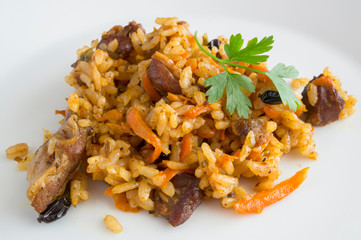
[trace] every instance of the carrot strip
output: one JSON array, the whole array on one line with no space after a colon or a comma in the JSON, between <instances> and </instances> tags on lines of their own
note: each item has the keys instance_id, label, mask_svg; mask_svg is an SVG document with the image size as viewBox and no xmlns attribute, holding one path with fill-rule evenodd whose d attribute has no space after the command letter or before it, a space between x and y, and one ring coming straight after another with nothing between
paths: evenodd
<instances>
[{"instance_id":1,"label":"carrot strip","mask_svg":"<svg viewBox=\"0 0 361 240\"><path fill-rule=\"evenodd\" d=\"M189 133L184 136L181 142L180 162L184 162L186 158L190 155L192 149L193 143L193 134Z\"/></svg>"},{"instance_id":2,"label":"carrot strip","mask_svg":"<svg viewBox=\"0 0 361 240\"><path fill-rule=\"evenodd\" d=\"M153 146L151 144L147 143L142 147L141 146L140 150L152 150L153 148Z\"/></svg>"},{"instance_id":3,"label":"carrot strip","mask_svg":"<svg viewBox=\"0 0 361 240\"><path fill-rule=\"evenodd\" d=\"M239 158L241 154L242 150L241 149L237 149L232 156Z\"/></svg>"},{"instance_id":4,"label":"carrot strip","mask_svg":"<svg viewBox=\"0 0 361 240\"><path fill-rule=\"evenodd\" d=\"M194 58L188 58L185 65L186 67L190 66L192 70L192 72L197 69L197 60Z\"/></svg>"},{"instance_id":5,"label":"carrot strip","mask_svg":"<svg viewBox=\"0 0 361 240\"><path fill-rule=\"evenodd\" d=\"M182 54L179 55L184 59L186 59L190 54L190 52L188 51L186 51Z\"/></svg>"},{"instance_id":6,"label":"carrot strip","mask_svg":"<svg viewBox=\"0 0 361 240\"><path fill-rule=\"evenodd\" d=\"M65 110L55 110L55 114L61 114L64 118L66 114L65 115Z\"/></svg>"},{"instance_id":7,"label":"carrot strip","mask_svg":"<svg viewBox=\"0 0 361 240\"><path fill-rule=\"evenodd\" d=\"M173 102L180 101L191 102L189 103L195 104L195 101L192 99L186 97L182 95L175 94L168 92L167 97L169 100Z\"/></svg>"},{"instance_id":8,"label":"carrot strip","mask_svg":"<svg viewBox=\"0 0 361 240\"><path fill-rule=\"evenodd\" d=\"M104 194L110 197L114 197L113 198L115 205L116 208L126 212L133 212L135 213L139 211L139 207L133 208L129 205L129 203L125 193L115 194L112 193L112 190L113 186L109 186L105 191Z\"/></svg>"},{"instance_id":9,"label":"carrot strip","mask_svg":"<svg viewBox=\"0 0 361 240\"><path fill-rule=\"evenodd\" d=\"M181 172L183 172L183 170L178 169L174 169L166 168L162 173L163 177L163 181L162 186L165 186L167 182L171 180L174 176Z\"/></svg>"},{"instance_id":10,"label":"carrot strip","mask_svg":"<svg viewBox=\"0 0 361 240\"><path fill-rule=\"evenodd\" d=\"M216 63L213 59L209 57L209 60L210 64L221 70L221 69L224 70L221 65Z\"/></svg>"},{"instance_id":11,"label":"carrot strip","mask_svg":"<svg viewBox=\"0 0 361 240\"><path fill-rule=\"evenodd\" d=\"M271 118L272 119L276 119L280 116L281 112L279 111L274 110L273 108L267 105L265 105L263 109L267 117Z\"/></svg>"},{"instance_id":12,"label":"carrot strip","mask_svg":"<svg viewBox=\"0 0 361 240\"><path fill-rule=\"evenodd\" d=\"M186 35L187 40L193 45L196 43L195 40L194 36L190 35Z\"/></svg>"},{"instance_id":13,"label":"carrot strip","mask_svg":"<svg viewBox=\"0 0 361 240\"><path fill-rule=\"evenodd\" d=\"M302 113L307 111L304 104L302 104L302 106L295 111L295 113L299 118Z\"/></svg>"},{"instance_id":14,"label":"carrot strip","mask_svg":"<svg viewBox=\"0 0 361 240\"><path fill-rule=\"evenodd\" d=\"M179 96L180 95L178 95L168 92L167 97L170 101L174 102L179 101L181 100Z\"/></svg>"},{"instance_id":15,"label":"carrot strip","mask_svg":"<svg viewBox=\"0 0 361 240\"><path fill-rule=\"evenodd\" d=\"M335 86L335 85L332 79L328 77L323 76L321 77L320 77L316 79L311 83L314 84L317 86Z\"/></svg>"},{"instance_id":16,"label":"carrot strip","mask_svg":"<svg viewBox=\"0 0 361 240\"><path fill-rule=\"evenodd\" d=\"M148 79L148 74L143 74L142 78L143 82L143 85L145 90L153 102L158 102L161 98L161 97L157 91L156 91L151 82L149 78Z\"/></svg>"},{"instance_id":17,"label":"carrot strip","mask_svg":"<svg viewBox=\"0 0 361 240\"><path fill-rule=\"evenodd\" d=\"M98 120L100 122L109 121L107 120L112 120L116 122L120 122L122 120L123 114L121 113L116 109L113 109L103 114Z\"/></svg>"},{"instance_id":18,"label":"carrot strip","mask_svg":"<svg viewBox=\"0 0 361 240\"><path fill-rule=\"evenodd\" d=\"M224 171L225 167L225 166L229 161L233 162L237 157L226 154L225 153L220 164L220 166Z\"/></svg>"},{"instance_id":19,"label":"carrot strip","mask_svg":"<svg viewBox=\"0 0 361 240\"><path fill-rule=\"evenodd\" d=\"M256 161L264 150L268 145L271 140L271 139L273 135L272 132L271 134L268 134L267 138L266 136L266 140L264 144L257 146L260 147L260 151L253 151L253 149L249 155L249 158L254 161Z\"/></svg>"},{"instance_id":20,"label":"carrot strip","mask_svg":"<svg viewBox=\"0 0 361 240\"><path fill-rule=\"evenodd\" d=\"M242 74L245 74L246 71L247 70L239 67L236 67L235 70L236 71ZM246 67L249 67L250 64L241 62L237 62L238 64Z\"/></svg>"},{"instance_id":21,"label":"carrot strip","mask_svg":"<svg viewBox=\"0 0 361 240\"><path fill-rule=\"evenodd\" d=\"M278 184L271 189L266 190L255 194L249 198L242 199L234 204L233 206L236 211L241 214L257 213L261 213L264 208L282 199L287 196L300 186L302 182L306 179L309 166L299 171L292 177Z\"/></svg>"},{"instance_id":22,"label":"carrot strip","mask_svg":"<svg viewBox=\"0 0 361 240\"><path fill-rule=\"evenodd\" d=\"M126 212L131 212L135 213L139 211L139 207L134 208L130 206L130 205L125 193L121 193L119 194L115 194L113 197L115 205L116 208Z\"/></svg>"},{"instance_id":23,"label":"carrot strip","mask_svg":"<svg viewBox=\"0 0 361 240\"><path fill-rule=\"evenodd\" d=\"M258 65L250 65L249 67L257 70L264 71L268 72L269 71L267 67L266 63L262 63ZM259 73L257 73L258 77L258 79L266 83L271 83L271 81L266 75ZM253 71L246 70L246 75L248 75L252 73Z\"/></svg>"},{"instance_id":24,"label":"carrot strip","mask_svg":"<svg viewBox=\"0 0 361 240\"><path fill-rule=\"evenodd\" d=\"M212 109L209 104L205 104L207 105L197 106L196 106L192 108L183 114L184 115L192 119L193 119L202 114L208 112L212 110Z\"/></svg>"},{"instance_id":25,"label":"carrot strip","mask_svg":"<svg viewBox=\"0 0 361 240\"><path fill-rule=\"evenodd\" d=\"M113 186L110 186L105 190L104 194L110 197L113 197L114 195L112 192L112 190Z\"/></svg>"},{"instance_id":26,"label":"carrot strip","mask_svg":"<svg viewBox=\"0 0 361 240\"><path fill-rule=\"evenodd\" d=\"M155 149L147 158L148 162L153 162L160 156L162 149L161 141L158 137L147 125L144 121L139 113L136 108L132 108L129 112L126 117L126 119L131 128L134 132L137 135L142 138L149 143L153 145Z\"/></svg>"}]
</instances>

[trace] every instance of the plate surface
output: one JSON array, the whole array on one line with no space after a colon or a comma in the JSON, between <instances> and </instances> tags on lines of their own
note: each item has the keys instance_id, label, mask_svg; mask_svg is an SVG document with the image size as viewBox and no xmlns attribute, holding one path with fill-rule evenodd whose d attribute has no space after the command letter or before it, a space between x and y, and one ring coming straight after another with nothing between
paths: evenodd
<instances>
[{"instance_id":1,"label":"plate surface","mask_svg":"<svg viewBox=\"0 0 361 240\"><path fill-rule=\"evenodd\" d=\"M133 239L225 239L229 238L250 239L355 239L361 239L361 206L359 202L361 197L359 171L361 164L359 155L360 109L358 103L356 114L345 120L315 130L315 139L319 156L317 161L308 160L293 152L283 157L280 167L283 173L280 180L286 179L303 167L310 166L309 176L301 187L284 200L265 209L263 213L258 215L240 216L230 209L223 209L218 201L205 201L187 222L176 228L170 227L163 218L156 218L144 212L138 214L124 213L114 208L112 199L104 195L105 185L101 183L92 183L89 188L91 196L89 201L84 202L69 211L66 217L51 224L38 224L36 220L37 215L26 198L27 181L25 172L17 172L16 163L5 158L5 148L20 142L27 142L33 153L42 142L42 128L56 131L60 117L54 115L54 109L64 109L66 101L72 90L63 79L71 70L70 65L76 58L75 51L99 36L115 24L125 25L133 19L141 23L149 33L155 25L154 21L157 16L176 16L188 22L191 30L209 34L209 38L241 32L246 39L274 34L275 42L269 60L269 66L273 66L279 62L296 66L300 72L300 76L310 78L321 73L325 66L331 67L333 73L341 78L345 90L361 99L361 45L355 43L355 39L361 39L361 17L357 11L361 6L360 1L321 1L311 4L312 1L258 1L254 4L237 1L209 1L205 2L187 1L137 1L137 3L114 1L49 1L45 2L31 1L1 3L0 26L1 33L0 84L0 184L2 191L0 202L0 236L10 239L50 239ZM106 213L115 216L124 227L124 231L118 235L106 230L103 220Z\"/></svg>"}]
</instances>

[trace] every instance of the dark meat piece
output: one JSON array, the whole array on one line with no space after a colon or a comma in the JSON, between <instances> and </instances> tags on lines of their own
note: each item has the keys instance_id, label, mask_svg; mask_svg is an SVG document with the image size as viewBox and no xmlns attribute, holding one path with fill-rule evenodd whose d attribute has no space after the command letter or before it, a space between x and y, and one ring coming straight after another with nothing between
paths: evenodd
<instances>
[{"instance_id":1,"label":"dark meat piece","mask_svg":"<svg viewBox=\"0 0 361 240\"><path fill-rule=\"evenodd\" d=\"M164 216L173 227L180 225L186 221L192 214L195 209L201 204L203 198L203 194L202 190L198 187L199 179L192 175L185 173L180 173L171 179L171 183L172 182L175 188L175 195L172 197L167 197L166 201L159 196L159 192L155 192L155 213L159 215Z\"/></svg>"},{"instance_id":2,"label":"dark meat piece","mask_svg":"<svg viewBox=\"0 0 361 240\"><path fill-rule=\"evenodd\" d=\"M73 113L67 110L65 121L58 131L54 135L54 136L45 143L36 151L35 155L31 160L28 166L27 180L29 181L30 185L27 191L27 195L36 211L40 213L47 209L48 206L58 197L63 194L67 184L79 167L81 162L86 156L85 148L87 139L90 129L79 127L77 123L77 116Z\"/></svg>"},{"instance_id":3,"label":"dark meat piece","mask_svg":"<svg viewBox=\"0 0 361 240\"><path fill-rule=\"evenodd\" d=\"M305 105L307 110L306 117L306 121L310 123L315 126L323 126L339 119L340 113L344 107L345 102L338 90L331 84L326 84L332 82L332 79L321 79L324 78L328 78L321 75L319 77L314 79L308 83L302 93L302 100ZM317 94L317 97L311 95L313 94Z\"/></svg>"},{"instance_id":4,"label":"dark meat piece","mask_svg":"<svg viewBox=\"0 0 361 240\"><path fill-rule=\"evenodd\" d=\"M141 24L139 24L134 21L131 22L130 21L128 25L124 27L124 31L128 37L129 35L130 34L137 31L139 27L145 34L145 31Z\"/></svg>"},{"instance_id":5,"label":"dark meat piece","mask_svg":"<svg viewBox=\"0 0 361 240\"><path fill-rule=\"evenodd\" d=\"M179 80L175 78L173 74L169 71L167 67L157 60L153 58L148 68L148 76L152 83L154 88L161 94L166 96L168 92L176 94L181 94L181 88L179 84Z\"/></svg>"},{"instance_id":6,"label":"dark meat piece","mask_svg":"<svg viewBox=\"0 0 361 240\"><path fill-rule=\"evenodd\" d=\"M256 119L250 119L238 120L237 122L233 122L231 126L232 130L233 133L240 138L241 143L243 144L249 131L252 130L255 136L256 143L260 145L264 143L266 140L267 135L266 126L266 121L263 119L260 118Z\"/></svg>"},{"instance_id":7,"label":"dark meat piece","mask_svg":"<svg viewBox=\"0 0 361 240\"><path fill-rule=\"evenodd\" d=\"M138 28L141 28L144 32L144 30L141 25L142 24L138 24L134 21L132 21L128 25L123 28L123 27L119 25L115 26L108 31L107 33L102 36L102 38L97 47L97 49L101 49L108 52L109 56L115 59L123 58L124 59L130 56L131 53L133 49L133 46L129 37L129 36L132 32L136 32ZM108 50L107 45L114 40L115 38L118 42L118 46L116 50L112 51Z\"/></svg>"}]
</instances>

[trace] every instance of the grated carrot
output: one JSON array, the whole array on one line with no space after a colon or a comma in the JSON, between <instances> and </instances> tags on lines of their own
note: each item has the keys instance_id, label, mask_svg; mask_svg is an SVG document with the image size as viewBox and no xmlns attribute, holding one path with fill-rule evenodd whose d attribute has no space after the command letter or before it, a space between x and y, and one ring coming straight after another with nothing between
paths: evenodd
<instances>
[{"instance_id":1,"label":"grated carrot","mask_svg":"<svg viewBox=\"0 0 361 240\"><path fill-rule=\"evenodd\" d=\"M207 105L196 106L192 108L183 114L183 115L188 117L192 119L193 119L204 113L211 111L212 109L210 105L211 104L205 104Z\"/></svg>"},{"instance_id":2,"label":"grated carrot","mask_svg":"<svg viewBox=\"0 0 361 240\"><path fill-rule=\"evenodd\" d=\"M147 125L144 121L139 113L136 108L132 108L129 112L126 117L126 119L131 128L134 132L137 135L142 138L149 143L153 145L155 149L154 150L147 158L148 162L154 162L160 155L162 150L162 146L161 141L158 137Z\"/></svg>"},{"instance_id":3,"label":"grated carrot","mask_svg":"<svg viewBox=\"0 0 361 240\"><path fill-rule=\"evenodd\" d=\"M266 190L255 194L247 198L242 199L234 204L233 206L236 211L241 214L257 213L261 213L265 207L273 204L287 196L300 186L307 176L307 172L309 168L308 167L299 171L292 177L278 184L271 189Z\"/></svg>"},{"instance_id":4,"label":"grated carrot","mask_svg":"<svg viewBox=\"0 0 361 240\"><path fill-rule=\"evenodd\" d=\"M181 145L180 160L178 161L183 162L184 162L186 158L190 155L193 145L193 134L189 133L184 136L181 142Z\"/></svg>"},{"instance_id":5,"label":"grated carrot","mask_svg":"<svg viewBox=\"0 0 361 240\"><path fill-rule=\"evenodd\" d=\"M161 98L161 97L157 91L153 86L149 78L148 79L148 74L144 73L142 77L143 83L144 88L147 93L152 101L154 102L158 102Z\"/></svg>"}]
</instances>

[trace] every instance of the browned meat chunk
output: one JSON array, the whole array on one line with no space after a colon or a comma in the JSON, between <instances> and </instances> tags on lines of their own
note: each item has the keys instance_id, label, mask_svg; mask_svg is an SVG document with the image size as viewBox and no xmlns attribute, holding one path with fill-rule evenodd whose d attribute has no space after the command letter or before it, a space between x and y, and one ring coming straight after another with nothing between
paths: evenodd
<instances>
[{"instance_id":1,"label":"browned meat chunk","mask_svg":"<svg viewBox=\"0 0 361 240\"><path fill-rule=\"evenodd\" d=\"M168 92L176 94L181 94L181 88L179 84L179 80L175 78L173 74L169 71L167 67L157 60L153 58L148 68L148 76L152 83L154 88L161 94L166 96Z\"/></svg>"},{"instance_id":2,"label":"browned meat chunk","mask_svg":"<svg viewBox=\"0 0 361 240\"><path fill-rule=\"evenodd\" d=\"M158 215L164 216L173 227L180 225L186 221L190 217L194 211L201 203L203 198L203 194L202 190L198 187L199 179L192 175L185 173L181 173L173 177L171 181L175 188L175 194L173 197L169 197L164 194L161 196L159 195L163 193L155 192L155 213Z\"/></svg>"},{"instance_id":3,"label":"browned meat chunk","mask_svg":"<svg viewBox=\"0 0 361 240\"><path fill-rule=\"evenodd\" d=\"M51 139L50 139L39 148L30 162L28 166L27 180L29 181L30 185L27 192L28 197L36 211L40 213L44 211L58 196L62 195L68 182L77 170L81 162L86 155L85 150L89 129L79 127L77 123L77 117L75 114L67 112L66 120L64 123Z\"/></svg>"},{"instance_id":4,"label":"browned meat chunk","mask_svg":"<svg viewBox=\"0 0 361 240\"><path fill-rule=\"evenodd\" d=\"M322 75L318 76L320 77L314 79L308 83L302 93L302 100L306 107L308 111L306 114L306 121L310 123L315 126L323 126L339 119L340 113L344 107L345 102L338 90L332 85L332 80Z\"/></svg>"},{"instance_id":5,"label":"browned meat chunk","mask_svg":"<svg viewBox=\"0 0 361 240\"><path fill-rule=\"evenodd\" d=\"M131 53L133 49L133 46L129 37L129 36L132 32L136 32L138 28L141 28L144 32L144 30L141 25L142 24L137 24L136 22L132 21L128 25L123 28L123 27L119 25L112 28L105 34L102 37L102 38L97 47L98 48L108 52L109 56L115 59L124 58L124 59L130 56ZM116 39L118 44L117 48L113 51L109 50L108 48L108 44L112 42L115 38Z\"/></svg>"},{"instance_id":6,"label":"browned meat chunk","mask_svg":"<svg viewBox=\"0 0 361 240\"><path fill-rule=\"evenodd\" d=\"M267 135L266 126L266 122L264 119L258 118L260 119L252 119L238 120L237 122L233 122L231 126L232 130L233 133L240 138L241 143L243 144L249 131L252 130L255 136L256 143L260 145L264 143L266 140Z\"/></svg>"}]
</instances>

